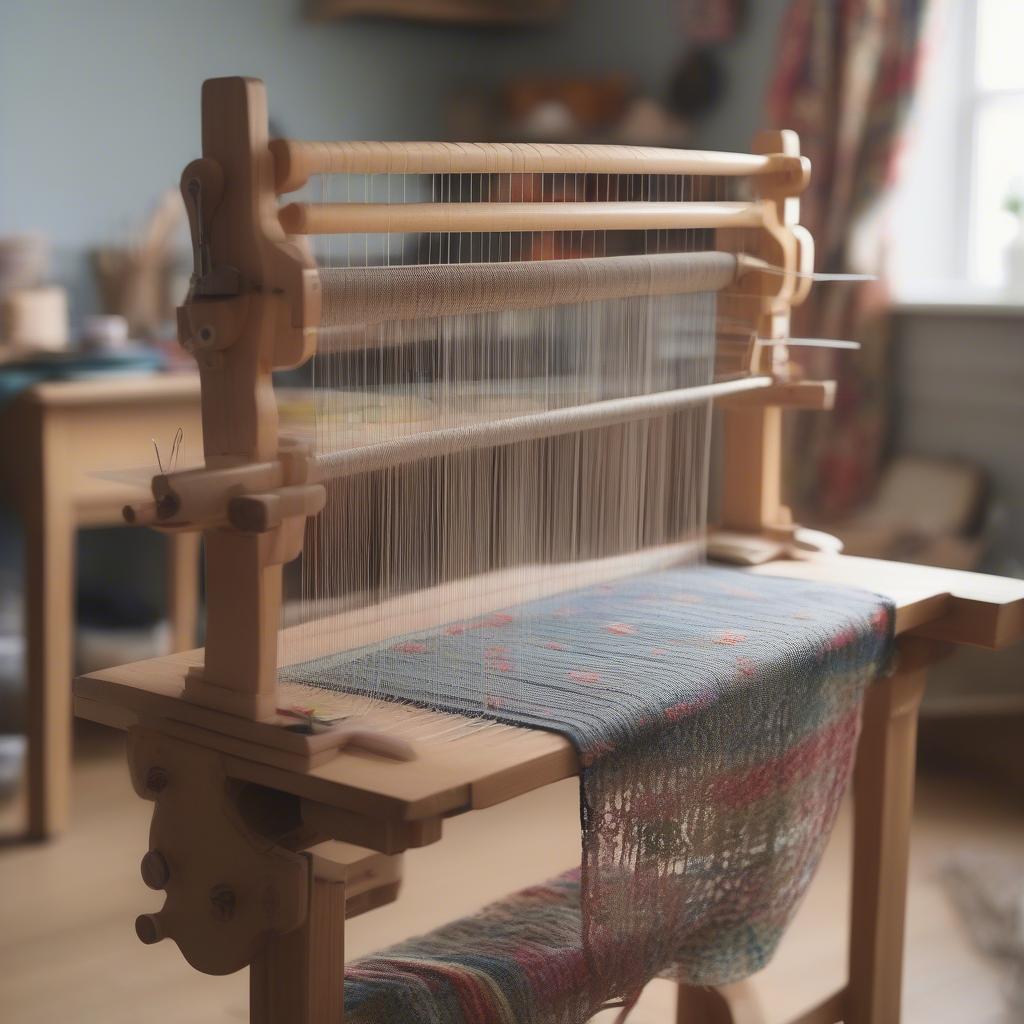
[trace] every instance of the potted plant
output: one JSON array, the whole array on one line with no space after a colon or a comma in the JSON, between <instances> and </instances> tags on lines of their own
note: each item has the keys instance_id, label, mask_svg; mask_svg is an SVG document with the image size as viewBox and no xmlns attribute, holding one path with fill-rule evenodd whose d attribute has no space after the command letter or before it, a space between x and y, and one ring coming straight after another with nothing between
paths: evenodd
<instances>
[{"instance_id":1,"label":"potted plant","mask_svg":"<svg viewBox=\"0 0 1024 1024\"><path fill-rule=\"evenodd\" d=\"M1024 300L1024 182L1016 182L1004 201L1003 206L1016 220L1017 229L1014 237L1009 244L1005 252L1006 280L1007 292Z\"/></svg>"}]
</instances>

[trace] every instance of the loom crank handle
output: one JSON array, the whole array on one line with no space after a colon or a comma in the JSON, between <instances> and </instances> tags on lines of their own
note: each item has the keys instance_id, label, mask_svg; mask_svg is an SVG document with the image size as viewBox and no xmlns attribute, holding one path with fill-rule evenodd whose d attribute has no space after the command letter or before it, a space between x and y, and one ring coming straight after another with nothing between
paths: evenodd
<instances>
[{"instance_id":1,"label":"loom crank handle","mask_svg":"<svg viewBox=\"0 0 1024 1024\"><path fill-rule=\"evenodd\" d=\"M208 231L204 209L202 184L200 176L196 173L188 178L184 190L190 214L190 221L194 224L193 245L193 275L197 286L209 274L212 266L209 246ZM212 200L208 205L213 206Z\"/></svg>"},{"instance_id":2,"label":"loom crank handle","mask_svg":"<svg viewBox=\"0 0 1024 1024\"><path fill-rule=\"evenodd\" d=\"M177 311L179 335L183 347L208 368L217 368L221 361L218 351L231 345L239 335L248 314L248 298L241 275L235 267L214 263L211 251L212 223L224 191L224 173L219 163L208 157L191 161L182 174L181 187L192 235L193 267L188 295L184 303Z\"/></svg>"},{"instance_id":3,"label":"loom crank handle","mask_svg":"<svg viewBox=\"0 0 1024 1024\"><path fill-rule=\"evenodd\" d=\"M210 239L212 221L222 198L224 187L224 174L220 164L210 158L200 158L187 165L181 177L181 188L191 229L193 248L193 268L188 301L203 297L223 298L238 295L241 291L241 278L237 268L214 264L211 256Z\"/></svg>"}]
</instances>

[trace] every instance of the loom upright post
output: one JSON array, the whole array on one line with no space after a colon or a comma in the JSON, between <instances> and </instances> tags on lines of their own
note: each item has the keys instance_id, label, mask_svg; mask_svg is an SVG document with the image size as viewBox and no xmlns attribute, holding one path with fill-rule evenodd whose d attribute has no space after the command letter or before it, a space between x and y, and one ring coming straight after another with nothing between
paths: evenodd
<instances>
[{"instance_id":1,"label":"loom upright post","mask_svg":"<svg viewBox=\"0 0 1024 1024\"><path fill-rule=\"evenodd\" d=\"M265 469L278 487L307 481L289 478L287 467L273 473L281 458L272 372L304 363L313 352L319 312L319 280L309 253L286 237L278 221L273 160L269 148L265 91L261 82L241 77L205 81L202 92L203 156L184 169L181 183L192 231L195 268L188 297L178 312L179 339L196 358L200 374L205 467L189 483L194 506L203 510L192 518L186 503L182 513L194 529L203 529L207 576L207 619L205 665L189 674L185 697L194 702L256 720L272 718L276 708L276 633L280 609L282 564L299 554L305 516L322 505L322 495L309 488L307 505L277 524L245 529L230 520L227 505L231 493L250 493L245 474ZM166 493L181 501L179 482L170 477ZM238 479L225 480L224 472L234 470Z\"/></svg>"},{"instance_id":2,"label":"loom upright post","mask_svg":"<svg viewBox=\"0 0 1024 1024\"><path fill-rule=\"evenodd\" d=\"M778 406L727 408L723 416L723 457L724 467L720 525L726 530L746 533L787 532L792 524L789 509L782 504L782 409ZM769 264L783 268L787 273L773 280L769 275L751 275L747 287L756 281L761 285L760 313L749 318L757 325L757 339L776 340L788 337L791 306L804 300L811 280L797 278L795 271L809 272L813 265L813 244L808 233L799 229L799 194L806 182L770 178L753 180L760 198L773 209L772 224L761 235L762 254ZM755 340L752 356L752 373L770 373L782 382L788 379L788 352L784 345L764 346ZM792 131L766 131L756 138L754 151L800 158L799 137ZM739 304L748 315L749 303L758 299L744 294L726 306L727 314Z\"/></svg>"}]
</instances>

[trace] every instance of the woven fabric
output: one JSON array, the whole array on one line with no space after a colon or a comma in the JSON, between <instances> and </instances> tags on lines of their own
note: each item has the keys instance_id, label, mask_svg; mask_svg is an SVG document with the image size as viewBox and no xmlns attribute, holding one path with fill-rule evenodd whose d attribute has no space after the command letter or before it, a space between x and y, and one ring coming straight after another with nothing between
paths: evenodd
<instances>
[{"instance_id":1,"label":"woven fabric","mask_svg":"<svg viewBox=\"0 0 1024 1024\"><path fill-rule=\"evenodd\" d=\"M547 986L544 971L533 975L526 952L522 976L512 980L482 974L472 986L474 1000L492 998L486 1013L472 1000L461 1016L449 1010L401 1020L487 1023L492 1021L583 1022L608 999L633 998L651 977L666 972L697 985L720 984L748 976L767 963L818 862L850 775L864 687L883 667L891 646L893 615L887 600L864 591L701 566L625 578L398 639L385 648L346 652L305 667L304 678L344 679L344 689L461 712L479 713L480 674L485 676L487 715L500 721L557 731L572 740L581 758L582 870L579 931L566 947L562 930L549 943L557 963L584 963L586 970L573 998L538 998L538 1009L528 1017L508 1017L503 1007L509 985Z\"/></svg>"},{"instance_id":2,"label":"woven fabric","mask_svg":"<svg viewBox=\"0 0 1024 1024\"><path fill-rule=\"evenodd\" d=\"M580 1003L580 993L592 989L587 963L580 944L580 895L578 868L545 884L531 887L486 907L480 912L346 966L345 989L345 1021L351 1024L521 1024L552 1019L574 1019Z\"/></svg>"}]
</instances>

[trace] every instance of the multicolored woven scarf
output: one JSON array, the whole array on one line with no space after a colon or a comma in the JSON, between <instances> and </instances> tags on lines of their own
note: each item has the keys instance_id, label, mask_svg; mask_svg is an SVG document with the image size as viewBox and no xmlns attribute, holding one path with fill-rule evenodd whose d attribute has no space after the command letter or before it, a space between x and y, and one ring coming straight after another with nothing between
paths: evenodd
<instances>
[{"instance_id":1,"label":"multicolored woven scarf","mask_svg":"<svg viewBox=\"0 0 1024 1024\"><path fill-rule=\"evenodd\" d=\"M397 639L387 650L363 649L327 658L325 677L346 678L346 689L465 713L478 705L481 665L485 674L488 716L503 722L558 731L573 742L581 758L582 868L576 905L571 877L515 897L478 916L353 966L345 986L348 1007L375 1006L374 1014L354 1019L379 1022L580 1024L611 999L633 1000L651 977L665 973L697 985L720 984L751 975L768 961L817 865L850 774L864 687L884 666L891 647L893 613L887 600L864 591L701 566L630 577ZM435 679L441 665L447 682L439 697ZM318 676L316 662L302 671L304 681Z\"/></svg>"}]
</instances>

